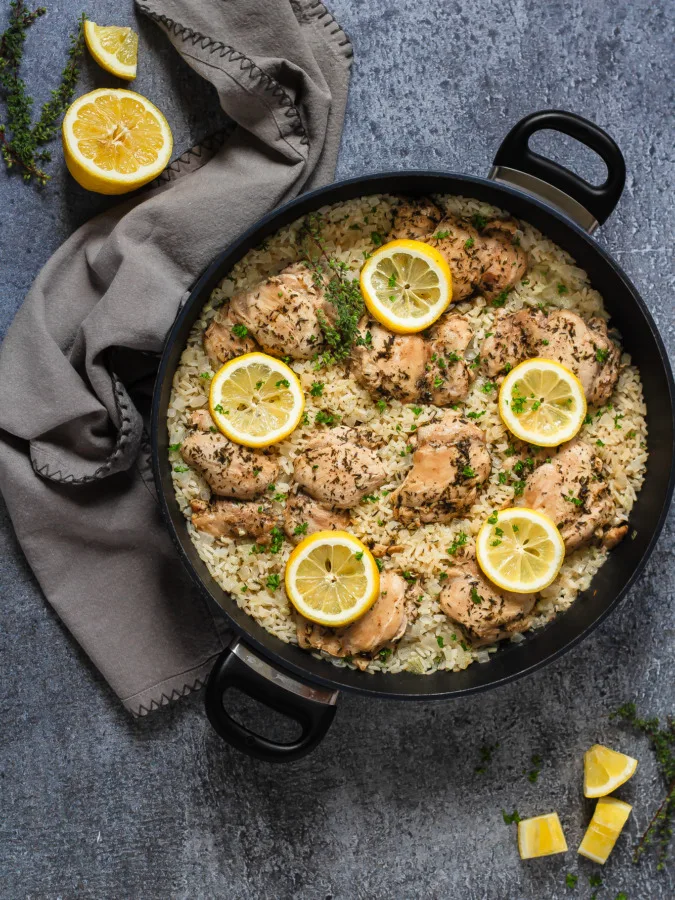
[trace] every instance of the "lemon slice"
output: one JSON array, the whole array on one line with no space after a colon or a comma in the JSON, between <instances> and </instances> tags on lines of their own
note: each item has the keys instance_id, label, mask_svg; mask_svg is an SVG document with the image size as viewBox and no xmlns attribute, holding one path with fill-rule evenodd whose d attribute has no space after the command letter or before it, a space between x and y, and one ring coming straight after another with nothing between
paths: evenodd
<instances>
[{"instance_id":1,"label":"lemon slice","mask_svg":"<svg viewBox=\"0 0 675 900\"><path fill-rule=\"evenodd\" d=\"M596 743L584 755L584 795L590 798L606 796L632 777L636 770L638 764L638 760Z\"/></svg>"},{"instance_id":2,"label":"lemon slice","mask_svg":"<svg viewBox=\"0 0 675 900\"><path fill-rule=\"evenodd\" d=\"M376 600L379 592L379 571L374 558L368 549L355 536L343 531L320 531L308 537L299 544L290 555L285 572L285 584L288 597L295 608L306 618L321 625L335 627L348 625L366 613Z\"/></svg>"},{"instance_id":3,"label":"lemon slice","mask_svg":"<svg viewBox=\"0 0 675 900\"><path fill-rule=\"evenodd\" d=\"M586 415L587 405L582 384L572 372L557 362L548 359L534 358L525 361L514 368L504 379L499 394L499 411L504 424L518 439L541 446L557 446L572 439L579 431Z\"/></svg>"},{"instance_id":4,"label":"lemon slice","mask_svg":"<svg viewBox=\"0 0 675 900\"><path fill-rule=\"evenodd\" d=\"M87 19L84 26L84 34L88 50L97 63L105 70L123 79L132 80L136 77L137 71L138 36L130 27L106 26L100 26Z\"/></svg>"},{"instance_id":5,"label":"lemon slice","mask_svg":"<svg viewBox=\"0 0 675 900\"><path fill-rule=\"evenodd\" d=\"M173 144L170 128L164 116L152 103L137 93L123 89L98 89L79 98L68 108L63 121L62 134L66 164L76 181L84 188L104 194L121 194L140 187L159 175L169 162Z\"/></svg>"},{"instance_id":6,"label":"lemon slice","mask_svg":"<svg viewBox=\"0 0 675 900\"><path fill-rule=\"evenodd\" d=\"M578 849L580 854L598 863L604 864L609 856L630 814L633 806L613 797L602 797L598 801L589 826Z\"/></svg>"},{"instance_id":7,"label":"lemon slice","mask_svg":"<svg viewBox=\"0 0 675 900\"><path fill-rule=\"evenodd\" d=\"M253 352L231 360L221 367L212 380L210 389L209 404L211 415L221 432L235 442L250 447L264 447L284 439L296 428L303 414L305 402L300 382L294 372L285 364L279 360L260 352Z\"/></svg>"},{"instance_id":8,"label":"lemon slice","mask_svg":"<svg viewBox=\"0 0 675 900\"><path fill-rule=\"evenodd\" d=\"M566 852L568 848L557 812L518 821L518 846L521 859L527 859L545 856Z\"/></svg>"},{"instance_id":9,"label":"lemon slice","mask_svg":"<svg viewBox=\"0 0 675 900\"><path fill-rule=\"evenodd\" d=\"M452 296L452 276L446 260L436 249L423 242L411 240L396 240L386 244L373 253L361 269L360 286L366 305L373 316L392 331L399 333L410 333L422 331L435 322L450 304Z\"/></svg>"},{"instance_id":10,"label":"lemon slice","mask_svg":"<svg viewBox=\"0 0 675 900\"><path fill-rule=\"evenodd\" d=\"M554 522L543 513L527 508L509 508L492 514L480 529L476 541L476 558L484 574L500 588L517 593L536 593L551 584L560 570L565 554L564 542Z\"/></svg>"}]
</instances>

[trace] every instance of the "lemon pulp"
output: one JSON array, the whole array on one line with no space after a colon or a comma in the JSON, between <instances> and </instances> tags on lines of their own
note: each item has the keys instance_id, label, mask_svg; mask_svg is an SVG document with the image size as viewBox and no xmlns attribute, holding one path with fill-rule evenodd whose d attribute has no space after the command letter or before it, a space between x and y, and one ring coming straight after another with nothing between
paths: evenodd
<instances>
[{"instance_id":1,"label":"lemon pulp","mask_svg":"<svg viewBox=\"0 0 675 900\"><path fill-rule=\"evenodd\" d=\"M110 26L100 26L88 19L85 23L85 38L89 51L98 64L107 71L127 80L132 80L136 77L138 46L138 36L130 27Z\"/></svg>"}]
</instances>

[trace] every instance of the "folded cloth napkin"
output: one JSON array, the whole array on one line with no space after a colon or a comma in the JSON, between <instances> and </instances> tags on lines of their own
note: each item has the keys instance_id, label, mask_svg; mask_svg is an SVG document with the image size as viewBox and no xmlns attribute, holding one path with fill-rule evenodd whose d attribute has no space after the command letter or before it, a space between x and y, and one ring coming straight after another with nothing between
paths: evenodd
<instances>
[{"instance_id":1,"label":"folded cloth napkin","mask_svg":"<svg viewBox=\"0 0 675 900\"><path fill-rule=\"evenodd\" d=\"M224 632L186 576L161 521L150 469L144 415L156 359L182 300L213 256L260 216L304 190L332 180L346 101L351 53L349 41L320 1L304 0L137 0L137 7L157 23L186 62L215 88L233 126L222 143L207 142L176 160L153 188L86 224L60 248L42 270L8 332L0 352L0 486L21 546L50 603L126 706L134 714L141 715L201 686L217 653L222 649Z\"/></svg>"}]
</instances>

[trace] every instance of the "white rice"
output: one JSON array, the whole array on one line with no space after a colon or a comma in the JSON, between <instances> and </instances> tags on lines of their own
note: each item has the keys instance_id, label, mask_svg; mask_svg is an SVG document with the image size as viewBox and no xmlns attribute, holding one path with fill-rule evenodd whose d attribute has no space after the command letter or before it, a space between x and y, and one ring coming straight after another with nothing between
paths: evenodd
<instances>
[{"instance_id":1,"label":"white rice","mask_svg":"<svg viewBox=\"0 0 675 900\"><path fill-rule=\"evenodd\" d=\"M493 510L512 503L513 485L499 483L499 471L509 460L509 435L499 418L495 391L487 395L480 390L486 379L479 375L464 402L465 411L486 412L477 422L486 434L494 467L469 515L445 525L431 524L410 532L394 519L388 493L401 482L411 464L407 438L435 412L435 407L425 405L417 416L409 406L392 399L382 413L366 391L345 374L340 365L317 373L311 361L290 363L305 388L309 422L276 446L283 474L276 483L276 492L287 492L292 484L293 460L322 426L313 422L319 408L339 415L345 425L365 425L385 442L378 453L391 477L373 502L363 502L352 512L352 532L375 543L404 545L404 551L383 559L384 567L415 574L419 613L388 660L374 659L366 671L409 671L421 674L466 668L473 660L486 661L497 646L473 650L464 641L460 630L441 612L437 599L442 586L437 577L449 564L447 548L462 530L469 536L467 549L471 549L480 525ZM252 539L218 539L194 529L189 519L191 499L209 499L210 491L199 474L183 466L178 450L170 453L177 499L188 520L190 536L217 583L249 614L278 639L296 644L295 628L283 586L284 567L292 546L286 542L278 554L252 552ZM262 246L247 253L213 293L192 330L174 378L168 420L170 444L179 444L186 436L188 414L207 405L209 380L200 375L213 372L202 346L202 333L220 305L236 292L253 287L299 258L295 242L301 219L278 232ZM620 377L610 406L582 427L580 438L592 444L604 462L618 522L627 519L644 479L647 459L646 409L638 370L624 352ZM521 245L529 252L530 270L508 298L505 309L511 311L540 303L568 308L587 318L595 315L608 319L600 294L591 288L588 276L564 251L526 223L521 223ZM393 198L380 194L322 208L323 236L330 253L348 264L356 277L366 252L373 250L372 232L386 236L391 227ZM570 606L607 559L607 550L590 546L567 557L555 583L541 593L530 623L532 628L541 627ZM480 296L452 307L470 320L477 349L494 321L495 310ZM490 205L461 197L439 196L434 199L450 212L467 218L476 213L490 217L503 214ZM314 398L307 391L315 379L326 383L322 397ZM268 574L280 574L281 586L274 591L266 587ZM352 664L320 653L338 667Z\"/></svg>"}]
</instances>

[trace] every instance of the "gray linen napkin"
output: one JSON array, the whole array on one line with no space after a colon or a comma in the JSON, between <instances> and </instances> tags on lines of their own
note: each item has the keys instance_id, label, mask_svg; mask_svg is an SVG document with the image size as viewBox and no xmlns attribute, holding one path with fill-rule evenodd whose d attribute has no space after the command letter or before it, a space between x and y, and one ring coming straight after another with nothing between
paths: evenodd
<instances>
[{"instance_id":1,"label":"gray linen napkin","mask_svg":"<svg viewBox=\"0 0 675 900\"><path fill-rule=\"evenodd\" d=\"M351 55L350 42L320 2L306 0L137 0L137 7L156 21L188 64L216 88L223 108L236 125L223 142L208 142L180 157L150 190L86 224L59 249L37 277L0 350L0 483L19 541L50 603L127 707L138 716L200 687L222 645L223 630L187 579L160 519L150 468L143 418L157 356L183 297L214 255L260 216L303 190L332 180L346 101Z\"/></svg>"}]
</instances>

